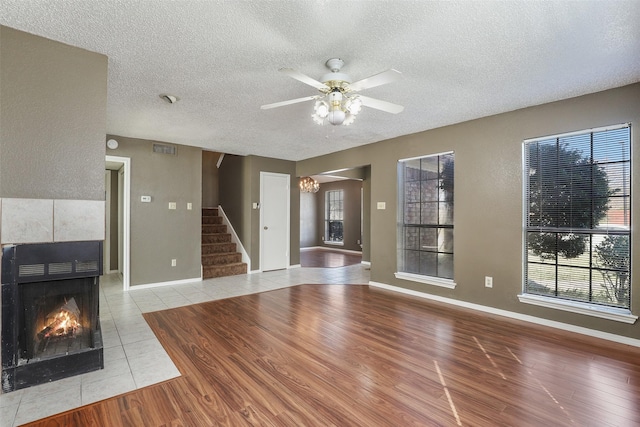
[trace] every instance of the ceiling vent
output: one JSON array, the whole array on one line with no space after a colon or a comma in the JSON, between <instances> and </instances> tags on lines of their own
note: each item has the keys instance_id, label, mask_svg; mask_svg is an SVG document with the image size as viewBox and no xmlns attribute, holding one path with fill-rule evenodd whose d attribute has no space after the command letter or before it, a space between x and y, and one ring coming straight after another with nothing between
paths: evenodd
<instances>
[{"instance_id":1,"label":"ceiling vent","mask_svg":"<svg viewBox=\"0 0 640 427\"><path fill-rule=\"evenodd\" d=\"M177 155L177 147L173 145L156 143L153 143L153 152L156 153L160 154Z\"/></svg>"}]
</instances>

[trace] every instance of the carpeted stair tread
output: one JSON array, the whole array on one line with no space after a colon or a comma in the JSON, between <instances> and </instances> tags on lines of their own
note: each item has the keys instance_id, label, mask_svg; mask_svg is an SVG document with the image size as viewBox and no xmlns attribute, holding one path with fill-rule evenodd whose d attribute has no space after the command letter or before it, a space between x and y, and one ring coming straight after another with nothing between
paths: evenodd
<instances>
[{"instance_id":1,"label":"carpeted stair tread","mask_svg":"<svg viewBox=\"0 0 640 427\"><path fill-rule=\"evenodd\" d=\"M218 253L204 254L202 257L202 262L203 266L219 265L228 264L238 263L242 261L242 254L235 252L229 253Z\"/></svg>"},{"instance_id":2,"label":"carpeted stair tread","mask_svg":"<svg viewBox=\"0 0 640 427\"><path fill-rule=\"evenodd\" d=\"M227 233L212 233L208 234L202 234L202 244L219 243L226 243L231 242L231 234Z\"/></svg>"},{"instance_id":3,"label":"carpeted stair tread","mask_svg":"<svg viewBox=\"0 0 640 427\"><path fill-rule=\"evenodd\" d=\"M231 242L225 242L221 243L212 243L202 244L202 255L210 254L215 253L230 253L236 252L236 244Z\"/></svg>"},{"instance_id":4,"label":"carpeted stair tread","mask_svg":"<svg viewBox=\"0 0 640 427\"><path fill-rule=\"evenodd\" d=\"M203 278L207 279L208 278L221 277L242 274L247 274L247 267L246 263L238 262L239 263L234 263L222 265L203 266Z\"/></svg>"}]
</instances>

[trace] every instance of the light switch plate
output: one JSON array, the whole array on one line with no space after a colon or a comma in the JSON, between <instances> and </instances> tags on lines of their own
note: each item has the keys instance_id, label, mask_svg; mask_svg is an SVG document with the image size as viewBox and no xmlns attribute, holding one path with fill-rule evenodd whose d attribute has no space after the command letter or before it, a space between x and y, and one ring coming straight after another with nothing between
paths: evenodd
<instances>
[{"instance_id":1,"label":"light switch plate","mask_svg":"<svg viewBox=\"0 0 640 427\"><path fill-rule=\"evenodd\" d=\"M175 210L176 208L176 202L169 202L168 207L171 210Z\"/></svg>"},{"instance_id":2,"label":"light switch plate","mask_svg":"<svg viewBox=\"0 0 640 427\"><path fill-rule=\"evenodd\" d=\"M385 210L386 208L386 202L377 202L377 209L380 210Z\"/></svg>"},{"instance_id":3,"label":"light switch plate","mask_svg":"<svg viewBox=\"0 0 640 427\"><path fill-rule=\"evenodd\" d=\"M192 203L188 202L190 203L187 203L187 210L192 210L193 206L192 208Z\"/></svg>"}]
</instances>

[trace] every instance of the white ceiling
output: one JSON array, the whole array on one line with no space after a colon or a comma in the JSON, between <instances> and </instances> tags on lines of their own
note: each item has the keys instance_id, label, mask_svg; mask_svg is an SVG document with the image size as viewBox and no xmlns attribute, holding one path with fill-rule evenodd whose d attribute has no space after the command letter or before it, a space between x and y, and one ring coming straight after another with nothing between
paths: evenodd
<instances>
[{"instance_id":1,"label":"white ceiling","mask_svg":"<svg viewBox=\"0 0 640 427\"><path fill-rule=\"evenodd\" d=\"M590 93L640 81L640 1L472 1L264 1L4 0L0 1L0 24L107 55L109 64L107 133L184 144L221 152L299 160L403 135L511 110ZM288 66L319 80L326 71L325 60L337 56L347 63L342 70L356 81L393 67L403 73L403 80L361 92L365 95L406 106L398 116L365 107L352 126L315 125L311 119L312 101L263 111L259 105L317 94L316 90L277 71ZM182 99L172 106L158 98L164 92Z\"/></svg>"}]
</instances>

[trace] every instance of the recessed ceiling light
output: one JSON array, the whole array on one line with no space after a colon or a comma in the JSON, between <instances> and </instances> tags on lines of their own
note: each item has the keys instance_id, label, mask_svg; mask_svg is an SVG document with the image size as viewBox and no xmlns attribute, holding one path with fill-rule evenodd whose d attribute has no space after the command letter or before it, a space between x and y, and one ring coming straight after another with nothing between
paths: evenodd
<instances>
[{"instance_id":1,"label":"recessed ceiling light","mask_svg":"<svg viewBox=\"0 0 640 427\"><path fill-rule=\"evenodd\" d=\"M166 94L162 94L158 96L165 101L171 104L173 104L180 100L179 99L179 98L173 95Z\"/></svg>"}]
</instances>

